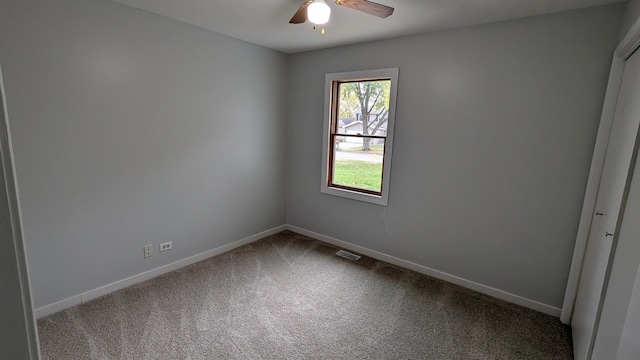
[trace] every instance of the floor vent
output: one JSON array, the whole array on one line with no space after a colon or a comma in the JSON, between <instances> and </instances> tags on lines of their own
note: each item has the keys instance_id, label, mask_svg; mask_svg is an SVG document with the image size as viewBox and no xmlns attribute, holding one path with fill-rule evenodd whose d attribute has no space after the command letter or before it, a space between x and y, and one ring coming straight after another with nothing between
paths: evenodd
<instances>
[{"instance_id":1,"label":"floor vent","mask_svg":"<svg viewBox=\"0 0 640 360\"><path fill-rule=\"evenodd\" d=\"M357 260L361 258L361 256L348 252L343 250L339 250L336 254L337 255L350 260Z\"/></svg>"}]
</instances>

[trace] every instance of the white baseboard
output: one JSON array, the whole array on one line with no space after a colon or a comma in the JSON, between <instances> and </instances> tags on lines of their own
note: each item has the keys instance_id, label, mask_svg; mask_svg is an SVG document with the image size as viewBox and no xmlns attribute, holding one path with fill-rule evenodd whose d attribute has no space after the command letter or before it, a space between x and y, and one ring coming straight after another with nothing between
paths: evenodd
<instances>
[{"instance_id":1,"label":"white baseboard","mask_svg":"<svg viewBox=\"0 0 640 360\"><path fill-rule=\"evenodd\" d=\"M286 229L318 240L356 252L380 260L436 278L488 295L492 297L512 303L556 317L560 317L561 309L533 300L472 281L440 271L421 265L357 245L295 226L287 224Z\"/></svg>"},{"instance_id":2,"label":"white baseboard","mask_svg":"<svg viewBox=\"0 0 640 360\"><path fill-rule=\"evenodd\" d=\"M148 271L123 279L72 297L38 308L34 310L36 318L41 318L71 307L91 300L158 276L187 266L256 241L279 232L286 230L286 225L281 225L245 238L204 252Z\"/></svg>"},{"instance_id":3,"label":"white baseboard","mask_svg":"<svg viewBox=\"0 0 640 360\"><path fill-rule=\"evenodd\" d=\"M127 287L164 274L198 262L256 241L284 230L288 230L380 260L430 276L515 304L557 317L560 317L561 309L491 287L468 280L408 261L341 240L288 224L276 227L202 253L147 271L54 303L35 309L35 318L40 318L108 294Z\"/></svg>"}]
</instances>

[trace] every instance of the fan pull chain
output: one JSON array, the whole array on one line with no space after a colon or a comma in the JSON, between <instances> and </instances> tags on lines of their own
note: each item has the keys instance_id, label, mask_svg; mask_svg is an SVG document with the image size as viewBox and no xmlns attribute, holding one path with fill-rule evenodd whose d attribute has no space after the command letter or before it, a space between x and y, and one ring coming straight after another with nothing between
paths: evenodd
<instances>
[{"instance_id":1,"label":"fan pull chain","mask_svg":"<svg viewBox=\"0 0 640 360\"><path fill-rule=\"evenodd\" d=\"M321 35L324 35L325 34L325 30L324 25L323 23L321 30ZM316 30L316 24L313 24L313 29Z\"/></svg>"}]
</instances>

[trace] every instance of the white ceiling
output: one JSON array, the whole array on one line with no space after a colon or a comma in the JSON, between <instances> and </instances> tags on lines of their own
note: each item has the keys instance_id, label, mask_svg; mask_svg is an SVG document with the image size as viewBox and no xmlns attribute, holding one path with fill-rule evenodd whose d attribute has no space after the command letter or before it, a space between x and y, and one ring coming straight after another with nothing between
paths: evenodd
<instances>
[{"instance_id":1,"label":"white ceiling","mask_svg":"<svg viewBox=\"0 0 640 360\"><path fill-rule=\"evenodd\" d=\"M322 36L318 30L313 30L310 23L294 25L287 22L305 0L115 0L115 1L250 42L288 53L292 53L431 31L486 23L625 1L626 0L377 0L375 1L395 8L394 14L385 19L379 18L334 4L331 0L327 1L332 9L331 19L326 26L326 34Z\"/></svg>"}]
</instances>

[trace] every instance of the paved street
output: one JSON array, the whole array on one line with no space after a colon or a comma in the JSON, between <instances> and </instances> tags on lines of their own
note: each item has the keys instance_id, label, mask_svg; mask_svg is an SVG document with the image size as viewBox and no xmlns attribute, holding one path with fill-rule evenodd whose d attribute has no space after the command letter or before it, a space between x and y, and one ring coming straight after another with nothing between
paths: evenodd
<instances>
[{"instance_id":1,"label":"paved street","mask_svg":"<svg viewBox=\"0 0 640 360\"><path fill-rule=\"evenodd\" d=\"M381 163L383 160L382 155L371 154L353 153L353 152L335 151L336 160L357 160Z\"/></svg>"},{"instance_id":2,"label":"paved street","mask_svg":"<svg viewBox=\"0 0 640 360\"><path fill-rule=\"evenodd\" d=\"M382 155L372 154L365 154L354 152L346 152L341 150L361 148L362 144L352 143L346 142L342 142L339 149L335 152L336 160L357 160L373 162L381 163L383 160Z\"/></svg>"}]
</instances>

